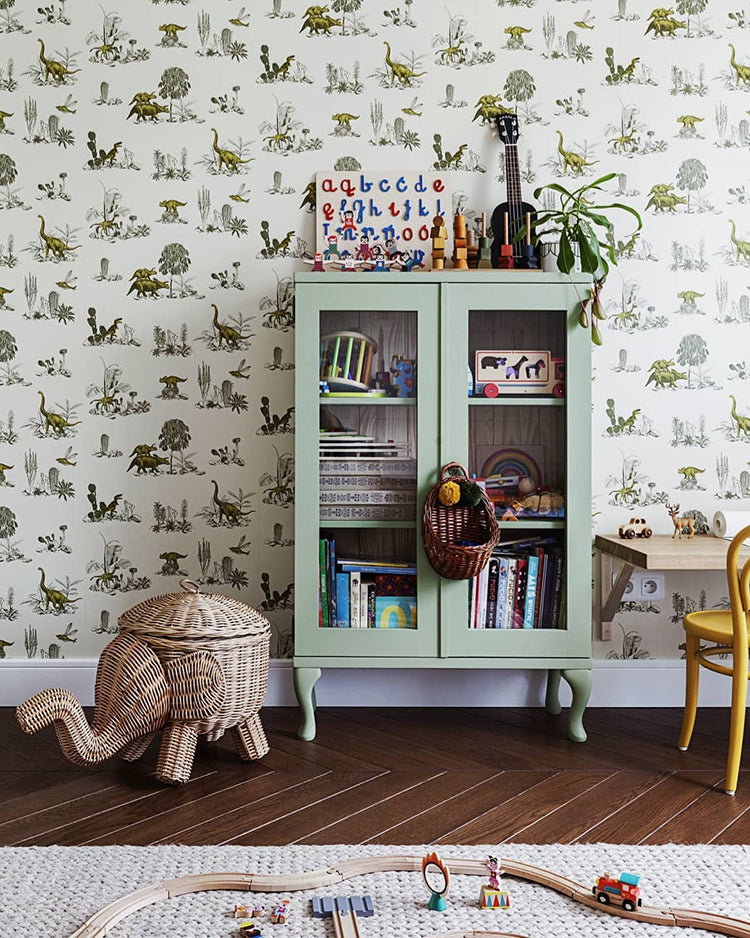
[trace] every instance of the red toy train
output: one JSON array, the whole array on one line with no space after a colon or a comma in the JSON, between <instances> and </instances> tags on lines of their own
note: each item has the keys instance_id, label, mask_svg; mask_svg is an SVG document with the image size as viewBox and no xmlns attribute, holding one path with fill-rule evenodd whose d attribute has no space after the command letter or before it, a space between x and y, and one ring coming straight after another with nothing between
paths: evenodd
<instances>
[{"instance_id":1,"label":"red toy train","mask_svg":"<svg viewBox=\"0 0 750 938\"><path fill-rule=\"evenodd\" d=\"M634 911L642 904L640 884L640 877L631 873L622 872L619 879L610 877L607 873L597 879L591 891L600 903L605 904L615 903L627 911Z\"/></svg>"}]
</instances>

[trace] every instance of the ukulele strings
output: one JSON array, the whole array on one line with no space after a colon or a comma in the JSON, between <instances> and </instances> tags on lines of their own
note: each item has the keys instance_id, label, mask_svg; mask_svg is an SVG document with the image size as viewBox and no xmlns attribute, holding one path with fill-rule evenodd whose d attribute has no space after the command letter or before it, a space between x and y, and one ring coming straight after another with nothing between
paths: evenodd
<instances>
[{"instance_id":1,"label":"ukulele strings","mask_svg":"<svg viewBox=\"0 0 750 938\"><path fill-rule=\"evenodd\" d=\"M507 186L510 218L509 235L513 247L512 252L513 256L520 259L522 255L520 242L514 242L513 238L520 229L521 215L520 186L518 174L517 151L517 143L507 144L506 150L507 164L506 168Z\"/></svg>"}]
</instances>

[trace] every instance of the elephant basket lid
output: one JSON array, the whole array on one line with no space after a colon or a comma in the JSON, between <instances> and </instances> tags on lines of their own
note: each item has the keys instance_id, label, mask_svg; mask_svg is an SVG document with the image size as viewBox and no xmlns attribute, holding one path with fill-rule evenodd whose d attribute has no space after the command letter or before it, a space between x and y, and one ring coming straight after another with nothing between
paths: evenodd
<instances>
[{"instance_id":1,"label":"elephant basket lid","mask_svg":"<svg viewBox=\"0 0 750 938\"><path fill-rule=\"evenodd\" d=\"M203 592L195 581L188 579L180 579L183 592L163 594L147 599L121 614L118 619L120 630L153 639L180 640L232 639L243 645L268 642L270 635L270 624L263 616L246 604L236 599L220 594Z\"/></svg>"}]
</instances>

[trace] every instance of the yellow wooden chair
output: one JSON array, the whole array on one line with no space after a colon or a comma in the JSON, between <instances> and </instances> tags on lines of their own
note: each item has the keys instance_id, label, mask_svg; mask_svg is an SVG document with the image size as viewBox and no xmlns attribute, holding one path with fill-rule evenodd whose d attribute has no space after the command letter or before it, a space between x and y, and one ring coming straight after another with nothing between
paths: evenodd
<instances>
[{"instance_id":1,"label":"yellow wooden chair","mask_svg":"<svg viewBox=\"0 0 750 938\"><path fill-rule=\"evenodd\" d=\"M701 666L732 677L732 693L729 748L724 792L733 796L736 791L742 748L748 687L748 659L749 655L748 622L750 615L750 559L739 570L738 557L744 541L750 537L750 526L746 526L734 537L728 548L726 565L730 604L730 610L708 610L689 613L682 619L686 635L686 690L684 715L678 746L682 751L688 748L695 722L698 698L699 670ZM728 667L711 659L726 654L732 655L732 666Z\"/></svg>"}]
</instances>

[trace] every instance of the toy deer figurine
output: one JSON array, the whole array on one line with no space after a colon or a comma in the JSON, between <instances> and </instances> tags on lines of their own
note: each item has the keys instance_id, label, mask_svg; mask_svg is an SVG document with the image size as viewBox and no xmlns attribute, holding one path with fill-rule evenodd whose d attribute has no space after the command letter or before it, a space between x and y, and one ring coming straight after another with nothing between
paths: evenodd
<instances>
[{"instance_id":1,"label":"toy deer figurine","mask_svg":"<svg viewBox=\"0 0 750 938\"><path fill-rule=\"evenodd\" d=\"M682 538L684 529L688 531L688 539L694 536L694 529L695 523L694 519L686 517L677 517L681 506L678 504L672 506L667 503L666 508L672 520L674 527L673 539L679 534L680 539Z\"/></svg>"}]
</instances>

